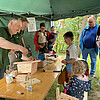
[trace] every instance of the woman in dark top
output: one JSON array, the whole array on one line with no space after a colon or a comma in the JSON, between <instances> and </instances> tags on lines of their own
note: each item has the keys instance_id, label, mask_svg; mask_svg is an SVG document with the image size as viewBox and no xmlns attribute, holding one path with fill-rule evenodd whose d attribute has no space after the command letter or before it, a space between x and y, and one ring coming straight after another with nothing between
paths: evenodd
<instances>
[{"instance_id":1,"label":"woman in dark top","mask_svg":"<svg viewBox=\"0 0 100 100\"><path fill-rule=\"evenodd\" d=\"M49 45L49 52L50 50L52 54L53 48L53 44L55 41L57 37L57 33L55 31L55 27L53 25L51 28L51 32L49 36L48 47Z\"/></svg>"}]
</instances>

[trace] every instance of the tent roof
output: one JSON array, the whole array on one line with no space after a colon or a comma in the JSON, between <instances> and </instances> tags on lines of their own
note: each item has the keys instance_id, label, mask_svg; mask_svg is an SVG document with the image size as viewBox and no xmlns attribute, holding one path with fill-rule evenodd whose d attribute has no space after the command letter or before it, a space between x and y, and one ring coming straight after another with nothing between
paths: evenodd
<instances>
[{"instance_id":1,"label":"tent roof","mask_svg":"<svg viewBox=\"0 0 100 100\"><path fill-rule=\"evenodd\" d=\"M43 17L48 19L49 20L56 20L64 18L72 17L81 16L92 14L96 14L100 12L100 0L0 0L0 12L2 12L6 14L9 14L14 13L18 15L29 16ZM0 13L1 16L3 14L1 13Z\"/></svg>"}]
</instances>

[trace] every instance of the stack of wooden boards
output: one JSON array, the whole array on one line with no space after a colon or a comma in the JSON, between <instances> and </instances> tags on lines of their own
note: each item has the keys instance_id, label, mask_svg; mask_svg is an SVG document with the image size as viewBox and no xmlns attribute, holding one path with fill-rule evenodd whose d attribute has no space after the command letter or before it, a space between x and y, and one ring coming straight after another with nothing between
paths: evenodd
<instances>
[{"instance_id":1,"label":"stack of wooden boards","mask_svg":"<svg viewBox=\"0 0 100 100\"><path fill-rule=\"evenodd\" d=\"M29 85L33 85L41 82L39 81L41 80L36 79L38 78L35 78L31 79L29 81L25 81L19 84L25 88Z\"/></svg>"},{"instance_id":2,"label":"stack of wooden boards","mask_svg":"<svg viewBox=\"0 0 100 100\"><path fill-rule=\"evenodd\" d=\"M16 78L17 83L18 82L22 82L27 80L27 75L17 75Z\"/></svg>"}]
</instances>

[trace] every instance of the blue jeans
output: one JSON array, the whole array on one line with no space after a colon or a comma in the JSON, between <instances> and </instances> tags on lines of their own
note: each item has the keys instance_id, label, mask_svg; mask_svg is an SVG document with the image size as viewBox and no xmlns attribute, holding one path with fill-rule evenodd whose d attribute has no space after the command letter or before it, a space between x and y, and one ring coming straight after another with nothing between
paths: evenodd
<instances>
[{"instance_id":1,"label":"blue jeans","mask_svg":"<svg viewBox=\"0 0 100 100\"><path fill-rule=\"evenodd\" d=\"M0 70L0 79L4 78L4 68L3 66Z\"/></svg>"},{"instance_id":2,"label":"blue jeans","mask_svg":"<svg viewBox=\"0 0 100 100\"><path fill-rule=\"evenodd\" d=\"M88 53L90 55L91 61L91 68L90 73L94 74L96 69L96 65L97 55L95 49L96 48L92 48L88 49L84 47L82 51L82 58L86 60L87 62Z\"/></svg>"},{"instance_id":3,"label":"blue jeans","mask_svg":"<svg viewBox=\"0 0 100 100\"><path fill-rule=\"evenodd\" d=\"M38 59L43 60L45 59L45 55L43 54L39 54L38 57Z\"/></svg>"}]
</instances>

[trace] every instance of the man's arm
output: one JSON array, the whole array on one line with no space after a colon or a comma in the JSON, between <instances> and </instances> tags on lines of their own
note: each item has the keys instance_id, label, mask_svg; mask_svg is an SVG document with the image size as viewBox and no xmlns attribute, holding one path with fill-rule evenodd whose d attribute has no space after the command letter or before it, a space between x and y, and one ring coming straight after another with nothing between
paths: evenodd
<instances>
[{"instance_id":1,"label":"man's arm","mask_svg":"<svg viewBox=\"0 0 100 100\"><path fill-rule=\"evenodd\" d=\"M99 25L97 32L96 40L99 40L100 32L100 27Z\"/></svg>"},{"instance_id":2,"label":"man's arm","mask_svg":"<svg viewBox=\"0 0 100 100\"><path fill-rule=\"evenodd\" d=\"M99 41L96 42L96 43L99 49L100 49Z\"/></svg>"},{"instance_id":3,"label":"man's arm","mask_svg":"<svg viewBox=\"0 0 100 100\"><path fill-rule=\"evenodd\" d=\"M84 30L82 31L79 43L79 47L82 48L83 39L84 31L86 30L82 29Z\"/></svg>"},{"instance_id":4,"label":"man's arm","mask_svg":"<svg viewBox=\"0 0 100 100\"><path fill-rule=\"evenodd\" d=\"M97 36L100 36L100 27L99 25L97 32Z\"/></svg>"},{"instance_id":5,"label":"man's arm","mask_svg":"<svg viewBox=\"0 0 100 100\"><path fill-rule=\"evenodd\" d=\"M0 38L0 47L6 49L14 49L16 52L16 50L20 50L23 54L28 54L28 50L26 48L16 44L12 43L5 39L1 37Z\"/></svg>"}]
</instances>

